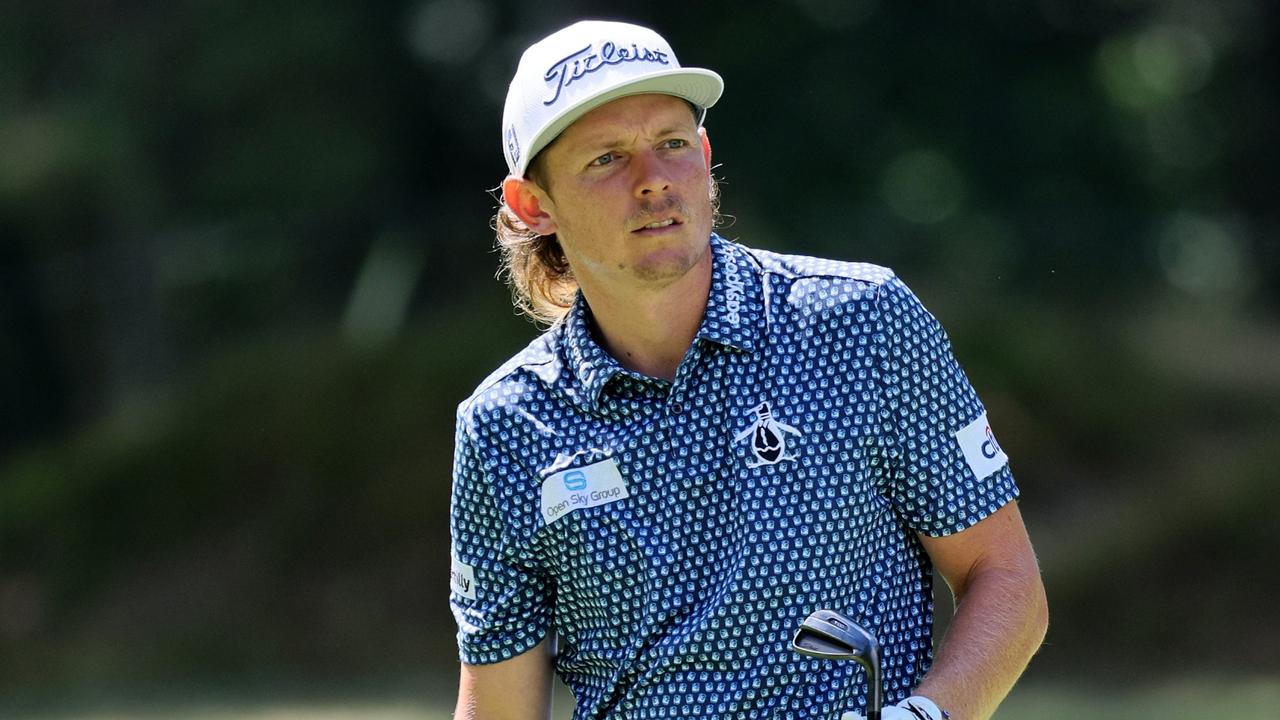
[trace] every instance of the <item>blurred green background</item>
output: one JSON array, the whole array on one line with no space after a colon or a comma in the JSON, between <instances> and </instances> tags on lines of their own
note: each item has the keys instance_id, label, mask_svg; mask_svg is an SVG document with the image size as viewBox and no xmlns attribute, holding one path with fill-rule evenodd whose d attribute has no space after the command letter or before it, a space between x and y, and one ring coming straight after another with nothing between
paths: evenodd
<instances>
[{"instance_id":1,"label":"blurred green background","mask_svg":"<svg viewBox=\"0 0 1280 720\"><path fill-rule=\"evenodd\" d=\"M0 2L0 718L440 718L451 703L457 660L447 603L448 509L454 407L481 378L535 335L494 277L491 190L504 175L499 126L504 91L523 46L586 15L640 21L667 35L684 63L717 69L728 89L708 119L731 237L755 246L894 266L946 326L1013 460L1054 615L1047 643L999 718L1116 718L1268 715L1280 704L1279 540L1280 386L1276 5L1264 0L988 0L934 4L847 0L657 4L452 0L247 2L243 0Z\"/></svg>"}]
</instances>

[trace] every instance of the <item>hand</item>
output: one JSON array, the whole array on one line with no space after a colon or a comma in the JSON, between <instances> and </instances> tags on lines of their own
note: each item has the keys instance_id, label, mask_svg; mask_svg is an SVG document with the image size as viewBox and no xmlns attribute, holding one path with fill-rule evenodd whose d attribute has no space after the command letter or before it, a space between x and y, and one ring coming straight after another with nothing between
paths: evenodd
<instances>
[{"instance_id":1,"label":"hand","mask_svg":"<svg viewBox=\"0 0 1280 720\"><path fill-rule=\"evenodd\" d=\"M922 696L912 696L894 706L884 707L882 711L881 720L945 720L949 717L932 701ZM841 715L841 720L865 720L863 715L850 711Z\"/></svg>"}]
</instances>

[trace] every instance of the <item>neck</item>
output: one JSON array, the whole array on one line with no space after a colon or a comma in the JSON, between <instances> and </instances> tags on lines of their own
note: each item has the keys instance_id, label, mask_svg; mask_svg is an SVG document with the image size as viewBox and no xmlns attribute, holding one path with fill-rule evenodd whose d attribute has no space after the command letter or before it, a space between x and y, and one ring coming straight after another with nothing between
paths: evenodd
<instances>
[{"instance_id":1,"label":"neck","mask_svg":"<svg viewBox=\"0 0 1280 720\"><path fill-rule=\"evenodd\" d=\"M581 287L594 317L602 346L625 368L652 377L673 381L679 366L696 335L704 314L711 284L712 252L708 246L705 256L686 274L672 283L657 287L646 287L626 292L598 287Z\"/></svg>"}]
</instances>

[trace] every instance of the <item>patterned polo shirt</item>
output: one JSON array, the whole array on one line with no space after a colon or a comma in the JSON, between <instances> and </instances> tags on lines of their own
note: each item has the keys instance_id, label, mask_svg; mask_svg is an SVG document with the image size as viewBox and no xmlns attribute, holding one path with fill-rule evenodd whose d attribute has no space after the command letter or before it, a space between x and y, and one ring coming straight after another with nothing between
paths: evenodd
<instances>
[{"instance_id":1,"label":"patterned polo shirt","mask_svg":"<svg viewBox=\"0 0 1280 720\"><path fill-rule=\"evenodd\" d=\"M976 394L952 355L945 333L904 284L887 268L752 250L712 235L713 281L703 322L672 383L623 369L592 337L590 309L581 296L568 315L486 379L459 408L451 515L452 547L451 597L462 662L479 665L506 660L534 647L554 628L560 640L554 669L577 696L576 718L834 718L865 703L865 676L857 663L814 660L789 651L789 640L804 617L822 607L846 613L880 638L886 704L906 697L932 662L932 568L916 534L945 535L964 530L1017 497L1018 491Z\"/></svg>"}]
</instances>

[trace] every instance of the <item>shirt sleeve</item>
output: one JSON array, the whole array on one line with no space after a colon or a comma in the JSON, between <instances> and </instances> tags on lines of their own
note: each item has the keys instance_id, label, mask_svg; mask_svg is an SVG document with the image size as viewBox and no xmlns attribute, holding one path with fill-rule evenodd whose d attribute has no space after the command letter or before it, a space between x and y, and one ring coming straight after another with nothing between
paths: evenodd
<instances>
[{"instance_id":1,"label":"shirt sleeve","mask_svg":"<svg viewBox=\"0 0 1280 720\"><path fill-rule=\"evenodd\" d=\"M884 400L881 414L886 440L887 469L882 490L908 525L919 532L933 536L948 535L972 526L1020 495L1005 456L987 422L985 408L953 355L944 329L900 279L894 276L882 286L878 304L877 332L882 345L881 366Z\"/></svg>"},{"instance_id":2,"label":"shirt sleeve","mask_svg":"<svg viewBox=\"0 0 1280 720\"><path fill-rule=\"evenodd\" d=\"M547 577L519 560L521 544L511 534L494 484L502 479L485 468L476 439L468 430L465 416L460 411L457 426L451 500L451 561L450 606L458 627L457 637L461 662L469 664L489 664L509 659L532 648L545 637L551 625L552 587Z\"/></svg>"}]
</instances>

